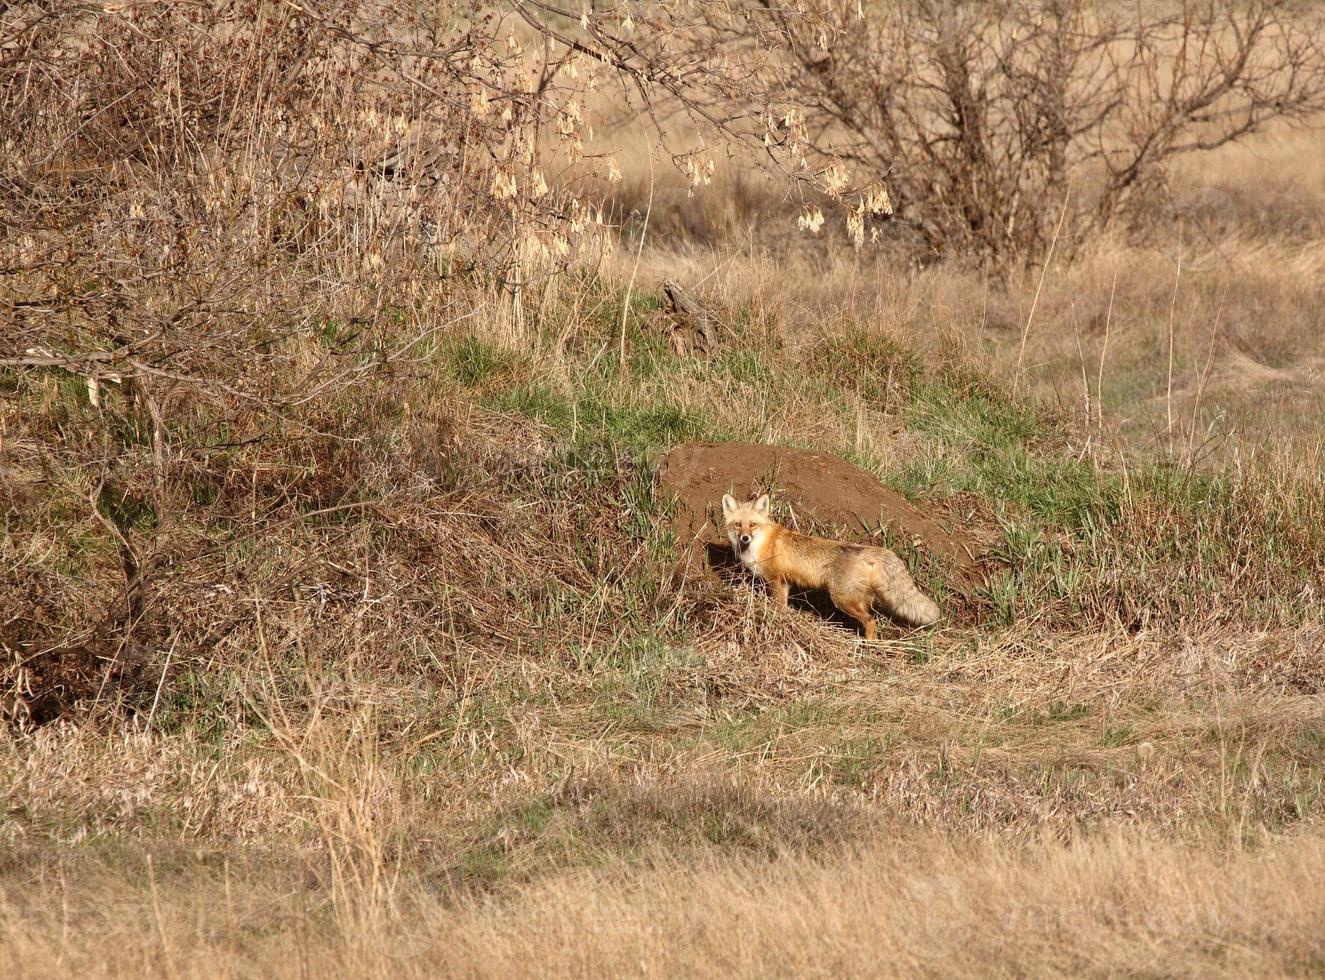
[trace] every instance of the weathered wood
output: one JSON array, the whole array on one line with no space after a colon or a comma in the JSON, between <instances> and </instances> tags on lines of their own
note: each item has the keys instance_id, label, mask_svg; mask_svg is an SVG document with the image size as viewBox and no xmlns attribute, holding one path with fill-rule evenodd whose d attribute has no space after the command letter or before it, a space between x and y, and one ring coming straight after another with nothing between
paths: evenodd
<instances>
[{"instance_id":1,"label":"weathered wood","mask_svg":"<svg viewBox=\"0 0 1325 980\"><path fill-rule=\"evenodd\" d=\"M715 343L713 320L701 304L678 283L672 280L666 280L661 284L663 321L673 348L679 354L703 354L711 350Z\"/></svg>"}]
</instances>

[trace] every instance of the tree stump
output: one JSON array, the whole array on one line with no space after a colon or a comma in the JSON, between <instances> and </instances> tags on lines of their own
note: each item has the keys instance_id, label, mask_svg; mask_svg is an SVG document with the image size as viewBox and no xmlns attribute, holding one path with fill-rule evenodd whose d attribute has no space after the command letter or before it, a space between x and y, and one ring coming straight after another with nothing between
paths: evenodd
<instances>
[{"instance_id":1,"label":"tree stump","mask_svg":"<svg viewBox=\"0 0 1325 980\"><path fill-rule=\"evenodd\" d=\"M674 351L680 355L709 353L715 343L712 319L699 302L674 280L665 280L661 286L663 300L661 321Z\"/></svg>"}]
</instances>

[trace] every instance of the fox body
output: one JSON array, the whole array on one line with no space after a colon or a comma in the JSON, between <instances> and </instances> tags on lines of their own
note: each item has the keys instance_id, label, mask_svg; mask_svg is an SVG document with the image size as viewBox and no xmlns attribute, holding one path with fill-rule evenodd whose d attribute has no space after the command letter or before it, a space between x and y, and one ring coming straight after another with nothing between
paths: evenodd
<instances>
[{"instance_id":1,"label":"fox body","mask_svg":"<svg viewBox=\"0 0 1325 980\"><path fill-rule=\"evenodd\" d=\"M896 618L913 626L928 626L940 619L940 610L932 600L919 591L901 559L887 548L839 542L797 533L773 521L769 515L769 498L766 494L751 502L739 504L728 494L722 500L725 525L733 551L753 574L766 581L777 601L786 606L791 586L826 590L837 608L860 623L866 639L874 639L877 634L873 610L877 602Z\"/></svg>"}]
</instances>

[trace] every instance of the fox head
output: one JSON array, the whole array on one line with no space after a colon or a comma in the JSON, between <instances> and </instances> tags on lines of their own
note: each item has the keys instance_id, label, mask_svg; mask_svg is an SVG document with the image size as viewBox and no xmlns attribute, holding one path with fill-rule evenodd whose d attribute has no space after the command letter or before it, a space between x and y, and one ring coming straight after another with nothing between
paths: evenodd
<instances>
[{"instance_id":1,"label":"fox head","mask_svg":"<svg viewBox=\"0 0 1325 980\"><path fill-rule=\"evenodd\" d=\"M743 561L752 561L760 554L764 540L774 524L769 516L769 496L765 494L754 500L739 505L731 495L724 495L722 502L725 527L734 552Z\"/></svg>"}]
</instances>

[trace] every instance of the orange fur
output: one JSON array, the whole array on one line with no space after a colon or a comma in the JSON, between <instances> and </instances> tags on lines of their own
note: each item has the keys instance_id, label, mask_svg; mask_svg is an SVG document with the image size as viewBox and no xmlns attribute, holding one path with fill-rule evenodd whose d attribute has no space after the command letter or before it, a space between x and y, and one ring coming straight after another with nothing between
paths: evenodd
<instances>
[{"instance_id":1,"label":"orange fur","mask_svg":"<svg viewBox=\"0 0 1325 980\"><path fill-rule=\"evenodd\" d=\"M769 500L767 495L740 506L729 495L723 498L724 521L733 550L747 568L766 581L779 602L786 606L791 586L826 590L836 607L860 623L866 639L874 639L877 634L873 612L876 602L901 621L917 626L933 625L942 615L937 605L919 591L901 559L891 550L880 547L839 542L805 535L783 527L768 516Z\"/></svg>"}]
</instances>

